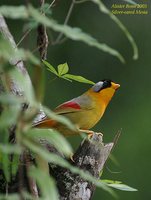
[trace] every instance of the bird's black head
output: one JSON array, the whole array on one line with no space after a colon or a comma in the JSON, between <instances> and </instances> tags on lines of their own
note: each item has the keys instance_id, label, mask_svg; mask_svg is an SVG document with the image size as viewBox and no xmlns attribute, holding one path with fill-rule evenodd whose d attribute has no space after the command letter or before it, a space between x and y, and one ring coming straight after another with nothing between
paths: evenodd
<instances>
[{"instance_id":1,"label":"bird's black head","mask_svg":"<svg viewBox=\"0 0 151 200\"><path fill-rule=\"evenodd\" d=\"M110 83L113 82L109 79L105 79L103 80L102 80L95 84L92 88L93 91L95 92L99 92L103 89L111 87L112 84Z\"/></svg>"}]
</instances>

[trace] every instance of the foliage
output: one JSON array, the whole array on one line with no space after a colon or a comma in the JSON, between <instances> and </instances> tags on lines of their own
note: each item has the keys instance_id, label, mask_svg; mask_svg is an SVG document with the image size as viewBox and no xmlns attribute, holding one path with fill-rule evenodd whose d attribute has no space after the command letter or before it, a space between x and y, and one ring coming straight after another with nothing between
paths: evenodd
<instances>
[{"instance_id":1,"label":"foliage","mask_svg":"<svg viewBox=\"0 0 151 200\"><path fill-rule=\"evenodd\" d=\"M137 191L137 189L131 187L125 184L124 184L120 181L106 180L101 180L106 183L107 183L107 185L118 190L127 191Z\"/></svg>"},{"instance_id":2,"label":"foliage","mask_svg":"<svg viewBox=\"0 0 151 200\"><path fill-rule=\"evenodd\" d=\"M81 29L77 28L71 28L70 26L58 24L55 20L47 18L47 17L43 15L31 6L27 7L21 6L14 7L16 6L1 6L0 9L0 14L1 14L7 17L15 19L27 19L32 18L37 24L40 23L54 30L54 31L61 32L66 36L73 40L78 40L83 42L91 46L93 46L99 49L117 57L120 61L124 63L125 61L123 57L119 52L105 44L100 43L94 38L88 34L83 32ZM125 34L131 44L133 48L134 52L133 58L136 59L138 58L138 50L135 42L133 38L126 28L116 16L112 14L102 2L103 1L95 0L91 0L96 4L97 4L101 12L102 12L110 16L110 17L121 29Z\"/></svg>"},{"instance_id":3,"label":"foliage","mask_svg":"<svg viewBox=\"0 0 151 200\"><path fill-rule=\"evenodd\" d=\"M97 4L100 10L101 11L106 14L109 15L109 16L119 27L124 33L127 38L132 46L133 50L133 59L136 60L138 59L138 49L133 37L132 36L127 29L117 17L108 10L106 6L101 2L103 1L97 0L92 0L93 2Z\"/></svg>"},{"instance_id":4,"label":"foliage","mask_svg":"<svg viewBox=\"0 0 151 200\"><path fill-rule=\"evenodd\" d=\"M32 178L37 181L39 187L41 192L41 199L48 199L50 195L52 200L58 200L58 192L54 181L52 177L48 176L48 163L52 163L66 168L79 175L83 178L91 182L115 196L114 192L110 187L118 188L129 191L133 191L135 190L118 182L114 183L96 180L92 175L77 168L72 166L71 164L61 157L53 153L48 152L40 142L41 138L45 140L49 143L54 145L57 150L65 155L65 157L69 157L72 152L72 148L65 138L59 133L53 130L43 130L33 129L32 124L35 117L39 112L41 105L32 85L28 77L20 73L11 62L12 58L16 60L23 60L37 67L43 64L31 51L23 49L17 48L14 49L9 42L0 35L0 65L1 83L4 89L4 92L0 94L0 103L2 110L0 117L0 169L2 170L7 183L10 181L12 176L15 177L18 170L20 156L27 150L31 151L38 166L30 166L29 175ZM0 6L0 14L12 19L22 19L26 21L28 26L32 29L36 27L40 23L57 32L60 32L70 39L77 41L81 41L87 44L87 45L95 47L112 55L117 57L123 64L125 61L122 55L116 50L105 44L99 42L92 36L78 28L73 28L65 24L59 24L53 19L41 14L41 12L30 5L29 7L23 6ZM43 61L44 65L46 65L48 70L56 76L70 81L74 80L80 82L90 84L94 84L93 82L81 76L69 74L69 67L67 63L61 64L57 66L57 71L48 61ZM94 3L97 4L101 12L108 14L118 25L124 32L126 36L129 40L134 50L134 56L135 60L138 56L137 48L133 38L123 24L114 16L113 16L101 1L93 0ZM65 118L58 116L50 110L44 106L42 106L43 110L50 117L66 125L71 129L75 129L74 125ZM14 128L15 130L16 143L10 145L9 136L9 132L10 128ZM22 95L17 96L12 93L12 82L21 90ZM0 199L20 199L17 194L5 196L1 194ZM25 192L21 195L30 199L35 198ZM43 10L50 15L52 14L48 10L48 5L44 5ZM31 105L25 111L23 108L25 104ZM43 165L40 164L42 160Z\"/></svg>"},{"instance_id":5,"label":"foliage","mask_svg":"<svg viewBox=\"0 0 151 200\"><path fill-rule=\"evenodd\" d=\"M137 4L135 1L131 0L122 0L126 2L134 5Z\"/></svg>"},{"instance_id":6,"label":"foliage","mask_svg":"<svg viewBox=\"0 0 151 200\"><path fill-rule=\"evenodd\" d=\"M74 75L72 74L68 74L69 68L68 64L66 63L58 65L57 68L58 71L56 71L56 70L51 64L46 61L43 61L43 62L47 67L48 70L52 73L56 75L57 77L62 78L66 80L70 81L74 80L80 82L94 85L94 82L91 81L81 76Z\"/></svg>"}]
</instances>

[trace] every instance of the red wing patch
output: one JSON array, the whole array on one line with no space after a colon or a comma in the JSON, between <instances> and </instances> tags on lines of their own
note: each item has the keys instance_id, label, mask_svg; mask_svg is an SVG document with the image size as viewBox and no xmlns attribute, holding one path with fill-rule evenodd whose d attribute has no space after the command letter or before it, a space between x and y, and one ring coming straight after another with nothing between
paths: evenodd
<instances>
[{"instance_id":1,"label":"red wing patch","mask_svg":"<svg viewBox=\"0 0 151 200\"><path fill-rule=\"evenodd\" d=\"M75 102L71 101L64 103L63 104L59 106L59 109L67 108L80 109L81 108L80 105Z\"/></svg>"}]
</instances>

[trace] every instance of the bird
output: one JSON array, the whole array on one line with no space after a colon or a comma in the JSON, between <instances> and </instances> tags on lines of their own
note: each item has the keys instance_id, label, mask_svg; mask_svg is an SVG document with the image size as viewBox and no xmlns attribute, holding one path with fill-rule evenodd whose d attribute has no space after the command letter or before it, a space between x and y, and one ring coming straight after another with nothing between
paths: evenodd
<instances>
[{"instance_id":1,"label":"bird","mask_svg":"<svg viewBox=\"0 0 151 200\"><path fill-rule=\"evenodd\" d=\"M65 125L59 122L54 120L47 117L46 117L39 122L38 122L33 126L36 128L50 128L55 129L65 136L78 134L81 132L88 134L88 136L92 135L94 132L90 129L94 127L102 117L110 101L114 95L116 91L120 86L120 85L114 82L109 79L105 79L98 82L92 86L89 90L85 92L81 95L68 101L64 103L63 103L55 108L54 111L56 114L61 115L69 119L75 126L75 130L71 130Z\"/></svg>"}]
</instances>

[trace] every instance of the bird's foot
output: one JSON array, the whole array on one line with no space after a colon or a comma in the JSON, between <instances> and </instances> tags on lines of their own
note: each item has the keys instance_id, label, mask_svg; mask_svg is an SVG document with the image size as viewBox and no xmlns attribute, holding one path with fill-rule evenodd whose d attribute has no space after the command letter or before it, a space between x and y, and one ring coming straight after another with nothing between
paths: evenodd
<instances>
[{"instance_id":1,"label":"bird's foot","mask_svg":"<svg viewBox=\"0 0 151 200\"><path fill-rule=\"evenodd\" d=\"M101 136L102 137L103 137L103 133L99 132L95 132L96 134Z\"/></svg>"},{"instance_id":2,"label":"bird's foot","mask_svg":"<svg viewBox=\"0 0 151 200\"><path fill-rule=\"evenodd\" d=\"M94 131L89 130L79 129L79 132L86 133L87 134L89 139L91 138L94 133Z\"/></svg>"},{"instance_id":3,"label":"bird's foot","mask_svg":"<svg viewBox=\"0 0 151 200\"><path fill-rule=\"evenodd\" d=\"M75 154L71 153L71 155L69 157L72 162L75 163L74 158L73 160L73 155Z\"/></svg>"},{"instance_id":4,"label":"bird's foot","mask_svg":"<svg viewBox=\"0 0 151 200\"><path fill-rule=\"evenodd\" d=\"M104 135L100 132L95 132L91 130L87 130L79 129L79 131L84 133L88 134L88 139L90 139L93 135L94 133L101 136L102 138L103 136Z\"/></svg>"}]
</instances>

